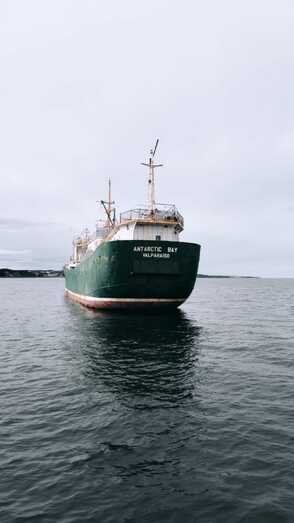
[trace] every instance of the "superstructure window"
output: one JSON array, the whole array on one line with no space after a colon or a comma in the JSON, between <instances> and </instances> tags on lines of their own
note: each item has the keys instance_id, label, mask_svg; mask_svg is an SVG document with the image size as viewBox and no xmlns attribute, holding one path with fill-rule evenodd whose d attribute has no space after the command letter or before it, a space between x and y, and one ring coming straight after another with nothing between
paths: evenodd
<instances>
[{"instance_id":1,"label":"superstructure window","mask_svg":"<svg viewBox=\"0 0 294 523\"><path fill-rule=\"evenodd\" d=\"M161 236L160 235L156 235L156 241L160 241L161 240Z\"/></svg>"}]
</instances>

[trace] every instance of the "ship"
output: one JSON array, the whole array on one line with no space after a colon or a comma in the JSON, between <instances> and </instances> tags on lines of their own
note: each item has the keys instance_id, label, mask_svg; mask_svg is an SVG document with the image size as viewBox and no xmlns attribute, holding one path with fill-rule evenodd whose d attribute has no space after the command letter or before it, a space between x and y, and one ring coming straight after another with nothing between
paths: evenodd
<instances>
[{"instance_id":1,"label":"ship","mask_svg":"<svg viewBox=\"0 0 294 523\"><path fill-rule=\"evenodd\" d=\"M148 162L142 163L148 170L148 204L121 213L117 216L115 204L112 200L110 179L108 190L108 201L100 200L105 213L105 220L96 222L96 230L92 236L87 229L73 239L73 254L64 268L65 282L65 296L87 307L95 309L156 309L177 308L185 302L193 290L197 275L201 248L199 244L180 241L180 235L184 229L184 219L174 204L160 204L155 202L155 170L163 165L154 162L158 144L158 139L150 153Z\"/></svg>"}]
</instances>

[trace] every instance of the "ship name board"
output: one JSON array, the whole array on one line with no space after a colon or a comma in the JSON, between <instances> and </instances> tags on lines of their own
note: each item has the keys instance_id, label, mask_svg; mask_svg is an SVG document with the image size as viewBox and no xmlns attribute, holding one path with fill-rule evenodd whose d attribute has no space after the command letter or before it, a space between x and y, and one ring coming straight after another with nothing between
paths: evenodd
<instances>
[{"instance_id":1,"label":"ship name board","mask_svg":"<svg viewBox=\"0 0 294 523\"><path fill-rule=\"evenodd\" d=\"M178 247L168 247L164 249L162 246L134 246L133 251L134 252L142 253L143 258L144 257L155 258L170 258L172 254L176 254L178 250Z\"/></svg>"}]
</instances>

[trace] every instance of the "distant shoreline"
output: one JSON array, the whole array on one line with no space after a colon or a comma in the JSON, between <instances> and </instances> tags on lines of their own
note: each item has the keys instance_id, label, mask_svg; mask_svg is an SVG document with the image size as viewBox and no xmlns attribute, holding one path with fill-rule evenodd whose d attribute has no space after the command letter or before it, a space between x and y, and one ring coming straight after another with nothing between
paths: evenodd
<instances>
[{"instance_id":1,"label":"distant shoreline","mask_svg":"<svg viewBox=\"0 0 294 523\"><path fill-rule=\"evenodd\" d=\"M28 270L1 268L0 269L0 278L13 278L22 277L20 278L37 277L48 278L57 277L61 277L65 276L63 270Z\"/></svg>"},{"instance_id":2,"label":"distant shoreline","mask_svg":"<svg viewBox=\"0 0 294 523\"><path fill-rule=\"evenodd\" d=\"M0 268L0 278L31 278L35 277L42 278L49 278L64 277L64 270L54 270L50 269L48 270L29 270L2 268ZM218 275L214 275L198 274L197 278L222 278L226 279L239 278L251 278L255 279L258 277L248 276L240 276Z\"/></svg>"},{"instance_id":3,"label":"distant shoreline","mask_svg":"<svg viewBox=\"0 0 294 523\"><path fill-rule=\"evenodd\" d=\"M199 274L198 273L197 278L213 278L232 279L240 278L244 279L258 279L261 277L253 276L242 276L224 275L213 275Z\"/></svg>"}]
</instances>

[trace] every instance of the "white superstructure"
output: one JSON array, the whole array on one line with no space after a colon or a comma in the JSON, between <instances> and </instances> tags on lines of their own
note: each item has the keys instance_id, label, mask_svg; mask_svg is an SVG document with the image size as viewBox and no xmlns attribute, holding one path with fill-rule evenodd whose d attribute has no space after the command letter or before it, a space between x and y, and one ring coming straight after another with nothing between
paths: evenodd
<instances>
[{"instance_id":1,"label":"white superstructure","mask_svg":"<svg viewBox=\"0 0 294 523\"><path fill-rule=\"evenodd\" d=\"M90 237L87 230L73 241L74 253L71 263L79 263L82 257L95 251L100 244L107 241L128 240L169 241L179 241L179 235L184 227L184 219L173 204L159 204L155 202L155 169L163 164L154 164L154 158L158 143L158 139L154 149L150 151L150 155L149 162L141 164L149 168L148 187L148 206L129 210L120 214L119 220L116 219L115 209L113 206L114 202L111 198L111 183L109 179L109 189L108 202L101 201L106 214L106 221L101 224L101 221L97 223L94 236Z\"/></svg>"}]
</instances>

